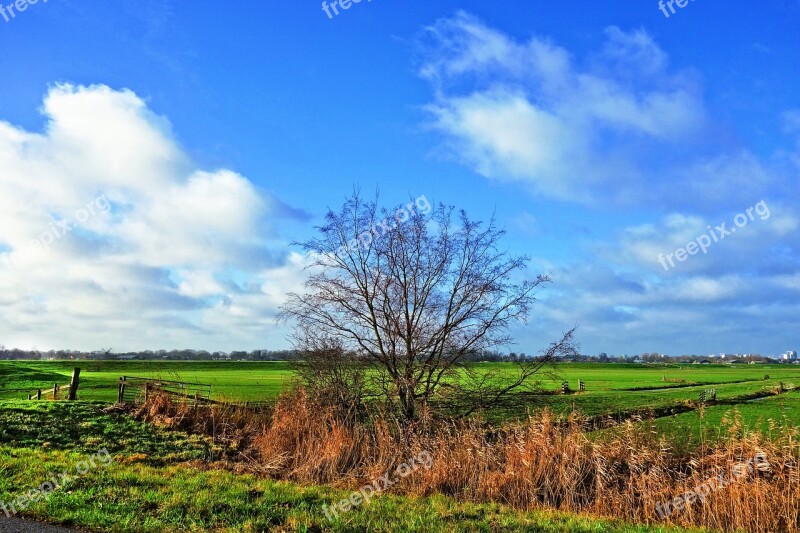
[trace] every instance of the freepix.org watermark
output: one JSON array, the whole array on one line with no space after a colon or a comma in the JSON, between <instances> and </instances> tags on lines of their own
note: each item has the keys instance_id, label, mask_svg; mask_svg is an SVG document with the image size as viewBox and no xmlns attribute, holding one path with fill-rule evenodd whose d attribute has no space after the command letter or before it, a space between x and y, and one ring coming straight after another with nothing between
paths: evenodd
<instances>
[{"instance_id":1,"label":"freepix.org watermark","mask_svg":"<svg viewBox=\"0 0 800 533\"><path fill-rule=\"evenodd\" d=\"M683 9L689 4L690 0L659 0L658 7L662 12L667 19L672 15L676 14L675 5Z\"/></svg>"},{"instance_id":2,"label":"freepix.org watermark","mask_svg":"<svg viewBox=\"0 0 800 533\"><path fill-rule=\"evenodd\" d=\"M362 0L335 0L329 4L326 0L322 2L322 9L328 17L329 19L333 19L334 17L339 15L339 7L343 10L348 10L354 4L358 4L362 2ZM373 0L366 0L367 2L371 2Z\"/></svg>"},{"instance_id":3,"label":"freepix.org watermark","mask_svg":"<svg viewBox=\"0 0 800 533\"><path fill-rule=\"evenodd\" d=\"M691 490L679 496L668 502L664 502L657 504L655 508L661 518L664 519L670 516L675 512L683 510L687 505L691 505L694 501L698 500L702 503L705 503L705 499L711 494L727 486L733 481L738 481L749 474L752 475L757 470L761 472L767 472L771 469L765 454L760 452L750 459L745 463L739 463L733 466L732 471L732 479L726 480L724 472L695 487Z\"/></svg>"},{"instance_id":4,"label":"freepix.org watermark","mask_svg":"<svg viewBox=\"0 0 800 533\"><path fill-rule=\"evenodd\" d=\"M18 0L7 5L3 5L1 0L0 1L0 15L5 21L7 23L16 18L17 14L25 12L28 8L30 6L38 4L40 0ZM41 0L43 4L49 1L47 0Z\"/></svg>"},{"instance_id":5,"label":"freepix.org watermark","mask_svg":"<svg viewBox=\"0 0 800 533\"><path fill-rule=\"evenodd\" d=\"M0 502L0 509L5 515L8 518L29 508L32 504L42 500L47 500L53 492L70 483L78 476L86 475L93 469L110 466L112 458L107 449L103 448L96 453L89 456L83 461L78 462L75 467L75 475L69 473L65 471L55 476L51 479L40 484L38 488L32 489L26 493L18 497L10 503L4 502Z\"/></svg>"},{"instance_id":6,"label":"freepix.org watermark","mask_svg":"<svg viewBox=\"0 0 800 533\"><path fill-rule=\"evenodd\" d=\"M433 464L433 458L430 452L426 451L421 451L407 463L400 464L394 471L394 477L388 471L380 478L352 493L349 498L344 499L329 507L327 505L323 506L323 511L330 522L341 512L346 512L364 503L368 503L373 498L399 482L403 478L407 477L418 470L421 466L429 470Z\"/></svg>"},{"instance_id":7,"label":"freepix.org watermark","mask_svg":"<svg viewBox=\"0 0 800 533\"><path fill-rule=\"evenodd\" d=\"M360 246L367 248L376 238L380 238L394 229L399 225L409 221L414 213L425 215L431 212L432 206L424 195L396 211L392 219L385 218L367 231L363 232L336 251L336 255L340 257L346 256L349 252L355 250Z\"/></svg>"},{"instance_id":8,"label":"freepix.org watermark","mask_svg":"<svg viewBox=\"0 0 800 533\"><path fill-rule=\"evenodd\" d=\"M6 253L0 254L0 265L4 264L9 269L15 269L20 258L27 253L49 249L54 243L63 238L91 218L100 213L108 213L111 209L111 204L105 195L101 195L75 212L72 219L64 219L51 223L49 228L29 243L27 247L13 254Z\"/></svg>"},{"instance_id":9,"label":"freepix.org watermark","mask_svg":"<svg viewBox=\"0 0 800 533\"><path fill-rule=\"evenodd\" d=\"M763 221L771 217L771 211L764 200L734 217L734 226L728 228L726 222L713 228L707 225L708 233L702 235L682 248L677 249L674 253L659 254L658 260L666 272L676 266L674 261L684 262L691 256L698 255L701 251L705 255L713 244L735 234L738 228L743 228L756 219L755 214Z\"/></svg>"}]
</instances>

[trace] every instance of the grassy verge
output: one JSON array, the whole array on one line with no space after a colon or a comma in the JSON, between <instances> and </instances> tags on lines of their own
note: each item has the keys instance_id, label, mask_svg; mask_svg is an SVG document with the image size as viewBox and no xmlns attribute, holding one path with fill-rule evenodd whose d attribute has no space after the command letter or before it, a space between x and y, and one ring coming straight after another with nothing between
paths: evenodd
<instances>
[{"instance_id":1,"label":"grassy verge","mask_svg":"<svg viewBox=\"0 0 800 533\"><path fill-rule=\"evenodd\" d=\"M107 466L99 465L61 485L48 499L38 501L25 510L24 515L65 525L104 531L432 531L635 532L644 533L689 531L684 529L630 524L618 521L550 512L518 512L496 504L465 504L438 495L422 498L383 495L330 521L323 508L350 496L348 491L325 487L304 487L229 471L204 460L209 449L206 441L177 432L161 430L134 421L99 404L62 403L0 402L0 501L7 504L61 472L76 472L77 465L99 449L107 448L114 458Z\"/></svg>"},{"instance_id":2,"label":"grassy verge","mask_svg":"<svg viewBox=\"0 0 800 533\"><path fill-rule=\"evenodd\" d=\"M458 503L445 497L410 498L385 495L329 521L323 508L349 496L349 492L323 487L303 487L220 470L199 470L186 465L154 466L131 461L129 456L118 454L113 463L101 470L92 471L52 494L48 501L37 502L25 513L29 516L62 524L106 531L323 531L517 531L552 532L677 532L686 530L675 528L639 526L616 521L545 512L516 512L495 504L478 505ZM47 480L56 472L72 469L84 456L74 453L2 447L0 451L3 475L0 484L0 500L10 501L38 480Z\"/></svg>"}]
</instances>

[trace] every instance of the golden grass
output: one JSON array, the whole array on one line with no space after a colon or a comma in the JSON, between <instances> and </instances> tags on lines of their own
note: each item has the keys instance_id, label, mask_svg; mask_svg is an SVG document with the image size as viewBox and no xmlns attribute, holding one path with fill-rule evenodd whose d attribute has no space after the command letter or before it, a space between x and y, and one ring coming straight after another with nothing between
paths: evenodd
<instances>
[{"instance_id":1,"label":"golden grass","mask_svg":"<svg viewBox=\"0 0 800 533\"><path fill-rule=\"evenodd\" d=\"M726 440L687 453L673 448L667 439L647 430L647 424L629 422L599 438L592 438L584 418L576 414L565 421L546 411L525 420L498 428L476 421L435 421L425 418L415 425L402 429L388 417L376 415L370 424L349 427L338 422L331 412L299 390L281 396L272 412L256 414L247 411L218 407L207 409L175 405L162 398L154 399L139 413L146 418L167 421L173 426L214 435L237 448L243 457L249 458L251 467L274 478L309 484L329 484L356 488L377 479L425 450L433 456L433 467L416 471L393 487L392 492L421 495L440 493L470 502L498 502L523 510L541 508L625 519L649 524L663 522L686 527L704 526L715 530L800 533L800 441L797 429L786 429L779 438L768 439L756 432L746 433L738 419L729 421ZM665 519L656 512L656 505L666 503L721 475L728 485L709 492L704 501L695 501ZM768 461L769 467L733 470L759 454Z\"/></svg>"}]
</instances>

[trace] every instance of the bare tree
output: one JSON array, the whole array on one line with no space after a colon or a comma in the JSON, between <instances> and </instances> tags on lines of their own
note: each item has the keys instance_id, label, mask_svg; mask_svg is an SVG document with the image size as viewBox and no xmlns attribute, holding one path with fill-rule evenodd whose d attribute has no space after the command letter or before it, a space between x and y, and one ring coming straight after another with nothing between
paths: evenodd
<instances>
[{"instance_id":1,"label":"bare tree","mask_svg":"<svg viewBox=\"0 0 800 533\"><path fill-rule=\"evenodd\" d=\"M343 349L361 354L378 369L374 375L386 398L396 403L404 420L415 419L420 407L455 389L463 399L475 393L470 411L487 405L524 386L530 378L561 356L572 352L572 330L539 357L519 363L519 375L511 380L477 379L473 372L465 378L463 361L468 355L491 347L511 344L510 326L528 319L536 289L551 281L542 274L531 280L518 279L524 276L529 258L512 256L497 247L505 232L497 227L493 218L487 225L469 219L465 212L441 205L431 206L424 197L393 212L378 209L377 200L365 203L356 191L337 213L329 210L319 237L300 244L312 260L304 293L290 293L281 316L294 322L305 342L316 337L335 340Z\"/></svg>"}]
</instances>

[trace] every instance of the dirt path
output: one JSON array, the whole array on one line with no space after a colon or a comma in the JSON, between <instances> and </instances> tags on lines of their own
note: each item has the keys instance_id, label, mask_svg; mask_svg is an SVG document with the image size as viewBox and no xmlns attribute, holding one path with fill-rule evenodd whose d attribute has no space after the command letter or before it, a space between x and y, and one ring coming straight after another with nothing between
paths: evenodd
<instances>
[{"instance_id":1,"label":"dirt path","mask_svg":"<svg viewBox=\"0 0 800 533\"><path fill-rule=\"evenodd\" d=\"M53 526L19 518L7 518L0 513L0 533L78 533L78 530L63 528L64 527Z\"/></svg>"}]
</instances>

